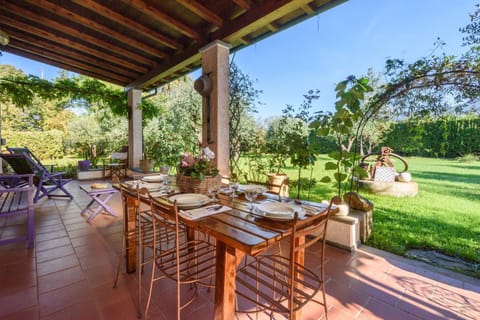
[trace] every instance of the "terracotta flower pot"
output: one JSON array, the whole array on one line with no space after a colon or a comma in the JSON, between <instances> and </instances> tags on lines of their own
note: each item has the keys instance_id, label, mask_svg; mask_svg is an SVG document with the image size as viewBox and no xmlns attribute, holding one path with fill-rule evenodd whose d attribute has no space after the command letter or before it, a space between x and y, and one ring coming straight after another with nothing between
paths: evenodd
<instances>
[{"instance_id":1,"label":"terracotta flower pot","mask_svg":"<svg viewBox=\"0 0 480 320\"><path fill-rule=\"evenodd\" d=\"M140 169L145 173L154 171L153 170L154 164L154 160L152 159L143 159L141 160L140 161Z\"/></svg>"}]
</instances>

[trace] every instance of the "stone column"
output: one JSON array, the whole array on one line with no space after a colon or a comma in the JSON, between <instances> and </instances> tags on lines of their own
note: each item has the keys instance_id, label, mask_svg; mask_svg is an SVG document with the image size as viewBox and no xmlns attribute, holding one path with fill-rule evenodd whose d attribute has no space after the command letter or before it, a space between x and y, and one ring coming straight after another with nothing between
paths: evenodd
<instances>
[{"instance_id":1,"label":"stone column","mask_svg":"<svg viewBox=\"0 0 480 320\"><path fill-rule=\"evenodd\" d=\"M142 110L137 106L141 103L141 99L142 90L133 89L128 91L128 157L129 162L128 164L129 168L138 168L140 159L142 159L143 146L142 123Z\"/></svg>"},{"instance_id":2,"label":"stone column","mask_svg":"<svg viewBox=\"0 0 480 320\"><path fill-rule=\"evenodd\" d=\"M202 142L204 146L208 145L210 149L214 151L216 156L215 161L218 168L222 176L229 176L229 77L229 55L230 45L218 40L206 46L201 49L203 74L207 74L210 78L212 82L212 89L209 97L203 97Z\"/></svg>"}]
</instances>

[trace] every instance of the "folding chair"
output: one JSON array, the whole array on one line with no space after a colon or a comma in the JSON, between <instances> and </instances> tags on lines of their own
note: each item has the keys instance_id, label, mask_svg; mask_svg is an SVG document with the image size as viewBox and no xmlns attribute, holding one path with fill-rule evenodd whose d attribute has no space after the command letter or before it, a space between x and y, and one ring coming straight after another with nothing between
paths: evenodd
<instances>
[{"instance_id":1,"label":"folding chair","mask_svg":"<svg viewBox=\"0 0 480 320\"><path fill-rule=\"evenodd\" d=\"M12 168L16 174L34 174L33 182L37 188L34 197L34 203L45 196L49 197L68 197L73 200L73 196L64 186L73 179L63 179L63 172L51 172L42 165L30 157L27 153L23 152L24 153L0 154L0 157L6 161ZM57 190L61 190L64 194L54 194L52 193Z\"/></svg>"},{"instance_id":2,"label":"folding chair","mask_svg":"<svg viewBox=\"0 0 480 320\"><path fill-rule=\"evenodd\" d=\"M29 147L7 147L7 150L12 154L22 154L24 153L28 155L32 160L36 162L38 166L43 167L41 168L47 171L52 172L53 172L54 168L55 165L47 165L51 168L48 170L45 165L43 165L39 159L27 148Z\"/></svg>"}]
</instances>

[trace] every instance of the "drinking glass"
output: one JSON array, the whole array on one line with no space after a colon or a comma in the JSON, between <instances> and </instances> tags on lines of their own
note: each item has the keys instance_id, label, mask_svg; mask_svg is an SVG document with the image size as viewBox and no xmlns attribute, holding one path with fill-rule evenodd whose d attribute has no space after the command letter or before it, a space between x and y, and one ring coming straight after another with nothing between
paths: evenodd
<instances>
[{"instance_id":1,"label":"drinking glass","mask_svg":"<svg viewBox=\"0 0 480 320\"><path fill-rule=\"evenodd\" d=\"M231 194L231 198L235 198L237 197L237 193L239 188L239 183L237 182L231 182L229 186L231 191L232 191Z\"/></svg>"},{"instance_id":2,"label":"drinking glass","mask_svg":"<svg viewBox=\"0 0 480 320\"><path fill-rule=\"evenodd\" d=\"M163 181L163 185L166 187L166 191L169 192L171 187L172 181L170 177L169 176L165 176L167 177L164 177Z\"/></svg>"},{"instance_id":3,"label":"drinking glass","mask_svg":"<svg viewBox=\"0 0 480 320\"><path fill-rule=\"evenodd\" d=\"M219 190L219 186L215 185L211 186L209 186L207 191L210 196L212 197L211 200L213 202L218 202L218 198L217 200L216 196Z\"/></svg>"},{"instance_id":4,"label":"drinking glass","mask_svg":"<svg viewBox=\"0 0 480 320\"><path fill-rule=\"evenodd\" d=\"M244 191L245 197L249 204L247 208L253 210L254 206L254 203L257 198L258 194L258 190L254 188L250 189L248 189Z\"/></svg>"}]
</instances>

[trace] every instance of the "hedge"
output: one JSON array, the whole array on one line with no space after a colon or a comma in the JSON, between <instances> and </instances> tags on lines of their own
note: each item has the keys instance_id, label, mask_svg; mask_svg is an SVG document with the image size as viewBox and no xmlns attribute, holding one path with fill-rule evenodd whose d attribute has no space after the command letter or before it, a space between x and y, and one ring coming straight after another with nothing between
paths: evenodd
<instances>
[{"instance_id":1,"label":"hedge","mask_svg":"<svg viewBox=\"0 0 480 320\"><path fill-rule=\"evenodd\" d=\"M403 155L452 158L468 154L480 154L480 118L448 118L434 121L406 121L393 124L391 130L382 138L382 144L391 147L395 152Z\"/></svg>"},{"instance_id":2,"label":"hedge","mask_svg":"<svg viewBox=\"0 0 480 320\"><path fill-rule=\"evenodd\" d=\"M11 147L27 147L40 159L59 159L64 157L63 135L62 131L56 130L49 131L42 131L28 132L24 131L20 132L16 131L2 131L2 137L6 139L6 146Z\"/></svg>"}]
</instances>

